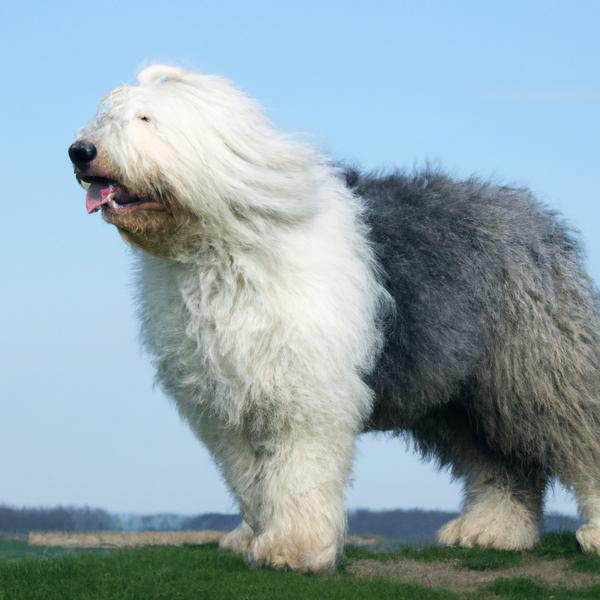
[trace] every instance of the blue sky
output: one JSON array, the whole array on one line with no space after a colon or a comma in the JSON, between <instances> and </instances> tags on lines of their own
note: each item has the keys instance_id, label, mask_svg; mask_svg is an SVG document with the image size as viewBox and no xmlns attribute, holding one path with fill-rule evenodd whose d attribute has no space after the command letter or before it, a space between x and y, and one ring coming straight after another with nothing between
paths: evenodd
<instances>
[{"instance_id":1,"label":"blue sky","mask_svg":"<svg viewBox=\"0 0 600 600\"><path fill-rule=\"evenodd\" d=\"M129 252L109 226L84 211L84 196L72 177L66 150L76 131L93 114L102 95L115 86L134 79L136 71L148 61L162 60L226 76L261 102L277 125L288 132L304 132L318 148L338 159L354 161L369 168L414 167L429 159L459 177L475 173L506 183L530 186L544 202L559 209L582 233L592 277L600 282L599 192L600 140L600 3L593 1L477 1L313 2L188 2L154 3L146 2L7 2L0 4L0 153L3 227L0 237L0 419L0 501L19 505L86 504L121 511L228 511L234 508L208 455L180 421L168 400L152 387L152 373L136 342ZM346 495L350 507L391 508L396 507L457 508L461 488L419 461L398 440L367 438L360 442L354 485ZM551 496L548 507L574 513L574 505L565 493Z\"/></svg>"}]
</instances>

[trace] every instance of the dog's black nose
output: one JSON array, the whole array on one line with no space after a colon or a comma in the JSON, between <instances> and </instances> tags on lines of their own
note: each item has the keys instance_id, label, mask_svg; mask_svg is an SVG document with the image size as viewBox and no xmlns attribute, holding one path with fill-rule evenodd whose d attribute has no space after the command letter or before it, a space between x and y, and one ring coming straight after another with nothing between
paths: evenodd
<instances>
[{"instance_id":1,"label":"dog's black nose","mask_svg":"<svg viewBox=\"0 0 600 600\"><path fill-rule=\"evenodd\" d=\"M96 157L97 153L95 145L89 142L83 141L77 141L70 146L68 152L70 159L75 166L84 166L92 161Z\"/></svg>"}]
</instances>

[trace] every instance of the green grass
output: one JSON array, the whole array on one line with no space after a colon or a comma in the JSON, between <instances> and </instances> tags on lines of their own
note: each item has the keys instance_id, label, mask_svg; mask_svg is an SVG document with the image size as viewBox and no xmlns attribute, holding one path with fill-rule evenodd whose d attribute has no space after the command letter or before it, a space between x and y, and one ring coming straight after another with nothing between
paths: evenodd
<instances>
[{"instance_id":1,"label":"green grass","mask_svg":"<svg viewBox=\"0 0 600 600\"><path fill-rule=\"evenodd\" d=\"M418 600L434 600L457 599L459 595L443 590L436 590L388 581L364 581L342 572L328 577L276 571L269 569L248 569L239 557L217 551L216 545L166 547L111 551L104 554L87 554L69 555L46 560L27 559L0 562L0 600L103 600L122 599L133 600L234 599L238 600L326 598L344 600L371 598Z\"/></svg>"},{"instance_id":2,"label":"green grass","mask_svg":"<svg viewBox=\"0 0 600 600\"><path fill-rule=\"evenodd\" d=\"M381 561L392 561L406 558L429 561L448 560L455 560L461 568L476 570L490 570L508 568L520 565L525 560L533 560L538 557L548 559L568 559L571 569L578 572L600 573L600 556L592 554L584 554L580 551L574 534L570 532L553 532L545 535L541 541L533 550L526 552L490 550L484 550L477 548L462 548L434 547L416 548L409 546L403 546L397 550L378 552L362 547L348 547L344 555L346 560L367 559L373 559Z\"/></svg>"},{"instance_id":3,"label":"green grass","mask_svg":"<svg viewBox=\"0 0 600 600\"><path fill-rule=\"evenodd\" d=\"M600 599L600 586L584 587L577 588L549 587L543 586L536 583L529 579L516 578L510 579L506 579L500 578L479 593L473 596L474 599L481 598L507 598L513 600L596 600Z\"/></svg>"},{"instance_id":4,"label":"green grass","mask_svg":"<svg viewBox=\"0 0 600 600\"><path fill-rule=\"evenodd\" d=\"M540 543L532 550L532 554L549 558L569 558L580 554L579 548L575 536L572 532L552 532L544 535Z\"/></svg>"},{"instance_id":5,"label":"green grass","mask_svg":"<svg viewBox=\"0 0 600 600\"><path fill-rule=\"evenodd\" d=\"M404 546L395 551L376 552L363 548L351 547L347 548L344 556L346 560L365 559L373 559L386 562L402 559L411 559L429 561L456 560L462 568L477 570L485 570L507 568L519 565L522 560L522 552L490 550L483 550L476 548L461 548L435 547L415 548L408 546Z\"/></svg>"},{"instance_id":6,"label":"green grass","mask_svg":"<svg viewBox=\"0 0 600 600\"><path fill-rule=\"evenodd\" d=\"M101 549L71 549L56 547L50 547L30 546L25 539L4 539L0 538L0 566L3 560L15 560L25 558L34 558L39 559L50 558L70 554L93 553L105 553L110 551Z\"/></svg>"},{"instance_id":7,"label":"green grass","mask_svg":"<svg viewBox=\"0 0 600 600\"><path fill-rule=\"evenodd\" d=\"M452 560L461 568L480 570L502 569L537 560L566 559L574 572L600 573L600 557L580 554L573 534L548 534L532 552L506 552L476 549L429 547L419 549L405 546L393 551L376 552L356 547L347 547L341 569L332 576L311 575L262 569L249 569L239 557L218 551L216 544L197 546L143 548L124 550L72 550L32 547L22 540L0 540L0 573L0 600L133 600L228 599L244 600L311 599L355 599L362 598L421 600L443 600L464 597L444 589L433 589L381 579L373 581L363 580L345 571L344 566L354 560L366 558L387 561L406 559L429 561ZM516 578L500 578L468 597L473 600L490 598L516 600L534 599L575 600L600 599L600 586L573 588L544 586L530 579Z\"/></svg>"},{"instance_id":8,"label":"green grass","mask_svg":"<svg viewBox=\"0 0 600 600\"><path fill-rule=\"evenodd\" d=\"M570 567L573 571L581 572L594 573L600 573L600 556L596 555L585 554L577 557L571 562Z\"/></svg>"}]
</instances>

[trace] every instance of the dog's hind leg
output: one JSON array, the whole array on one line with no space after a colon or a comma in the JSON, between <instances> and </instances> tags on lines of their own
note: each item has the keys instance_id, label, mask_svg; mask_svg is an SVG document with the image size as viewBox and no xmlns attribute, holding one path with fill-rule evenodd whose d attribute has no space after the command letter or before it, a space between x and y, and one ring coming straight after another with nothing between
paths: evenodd
<instances>
[{"instance_id":1,"label":"dog's hind leg","mask_svg":"<svg viewBox=\"0 0 600 600\"><path fill-rule=\"evenodd\" d=\"M578 468L572 468L559 474L560 479L569 486L574 492L579 505L580 513L589 520L577 530L576 537L582 549L586 552L594 552L600 554L600 476L597 465L584 470L580 464Z\"/></svg>"},{"instance_id":2,"label":"dog's hind leg","mask_svg":"<svg viewBox=\"0 0 600 600\"><path fill-rule=\"evenodd\" d=\"M581 511L588 519L587 523L583 525L577 530L576 535L578 541L582 549L586 552L591 552L600 553L600 485L598 481L592 482L584 482L578 481L574 486L575 493L577 497Z\"/></svg>"},{"instance_id":3,"label":"dog's hind leg","mask_svg":"<svg viewBox=\"0 0 600 600\"><path fill-rule=\"evenodd\" d=\"M466 475L464 511L461 516L451 521L441 528L438 534L439 541L445 544L469 547L476 546L507 550L520 550L530 548L539 540L540 521L546 478L542 471L531 469L529 473L515 472L507 465L490 461L486 458L481 462L471 465L471 471Z\"/></svg>"},{"instance_id":4,"label":"dog's hind leg","mask_svg":"<svg viewBox=\"0 0 600 600\"><path fill-rule=\"evenodd\" d=\"M418 423L412 430L417 447L423 455L433 458L442 466L448 466L455 477L464 479L465 487L463 514L439 529L438 538L441 543L468 547L477 546L499 549L523 549L532 547L538 540L544 492L547 481L546 471L536 465L527 466L513 462L500 453L492 450L479 436L466 409L458 404L450 404L430 414Z\"/></svg>"}]
</instances>

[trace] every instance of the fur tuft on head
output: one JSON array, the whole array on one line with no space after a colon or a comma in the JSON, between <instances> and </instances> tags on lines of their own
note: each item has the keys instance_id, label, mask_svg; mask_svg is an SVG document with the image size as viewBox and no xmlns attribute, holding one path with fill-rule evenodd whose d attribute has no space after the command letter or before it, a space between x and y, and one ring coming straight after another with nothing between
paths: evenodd
<instances>
[{"instance_id":1,"label":"fur tuft on head","mask_svg":"<svg viewBox=\"0 0 600 600\"><path fill-rule=\"evenodd\" d=\"M181 81L185 80L189 73L185 69L171 65L161 64L153 64L144 68L139 72L137 77L138 81L141 85L148 85L162 83L168 80Z\"/></svg>"}]
</instances>

